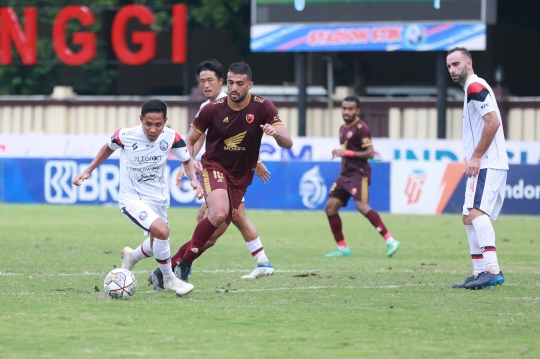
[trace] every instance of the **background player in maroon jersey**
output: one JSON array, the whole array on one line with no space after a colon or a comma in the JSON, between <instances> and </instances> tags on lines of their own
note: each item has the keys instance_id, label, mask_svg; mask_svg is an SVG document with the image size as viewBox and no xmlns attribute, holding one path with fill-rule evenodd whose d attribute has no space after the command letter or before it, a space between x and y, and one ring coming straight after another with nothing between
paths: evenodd
<instances>
[{"instance_id":1,"label":"background player in maroon jersey","mask_svg":"<svg viewBox=\"0 0 540 359\"><path fill-rule=\"evenodd\" d=\"M206 151L202 158L203 171L201 177L209 214L197 224L191 239L180 248L179 253L183 255L179 265L181 277L187 281L192 262L202 254L206 244L216 230L221 226L227 227L237 213L247 187L251 184L258 159L262 135L264 133L275 138L276 142L280 147L291 148L293 144L292 140L280 119L277 110L271 101L260 96L254 95L249 92L253 85L251 69L245 62L237 62L230 66L227 75L228 96L217 100L202 108L192 124L185 143L193 154L193 145L206 130Z\"/></svg>"},{"instance_id":2,"label":"background player in maroon jersey","mask_svg":"<svg viewBox=\"0 0 540 359\"><path fill-rule=\"evenodd\" d=\"M328 200L325 207L325 211L328 218L333 236L338 245L338 249L325 255L329 257L351 256L352 253L347 244L342 232L342 222L338 212L341 207L346 206L351 196L353 197L356 207L370 222L385 239L387 248L387 256L391 256L400 248L400 242L394 239L386 228L378 213L369 206L368 187L370 185L371 169L368 159L373 158L375 152L373 148L369 127L360 119L360 100L352 95L344 99L342 103L342 116L345 123L340 128L340 140L341 148L332 150L332 157L342 157L340 175L331 187Z\"/></svg>"}]
</instances>

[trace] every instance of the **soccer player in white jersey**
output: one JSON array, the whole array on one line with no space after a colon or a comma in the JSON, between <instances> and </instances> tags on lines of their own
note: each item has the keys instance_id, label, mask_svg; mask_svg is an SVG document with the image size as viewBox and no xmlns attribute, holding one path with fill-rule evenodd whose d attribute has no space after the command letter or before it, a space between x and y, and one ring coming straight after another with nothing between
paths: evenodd
<instances>
[{"instance_id":1,"label":"soccer player in white jersey","mask_svg":"<svg viewBox=\"0 0 540 359\"><path fill-rule=\"evenodd\" d=\"M473 275L467 278L461 283L455 284L452 288L483 289L502 284L505 280L499 266L496 251L494 229L490 220L496 219L502 207L506 185L507 172L509 168L501 117L493 91L486 81L474 74L471 54L466 48L456 47L448 52L446 65L454 83L458 83L464 88L465 94L463 110L463 128L462 132L466 161L466 167L465 171L467 179L462 219L468 238L473 267Z\"/></svg>"},{"instance_id":2,"label":"soccer player in white jersey","mask_svg":"<svg viewBox=\"0 0 540 359\"><path fill-rule=\"evenodd\" d=\"M242 202L235 217L232 222L240 231L248 249L257 263L253 271L249 274L242 276L245 279L256 279L273 274L274 269L267 257L259 235L255 227L246 215L244 203ZM196 75L201 90L207 100L200 105L200 109L212 102L228 95L221 90L223 83L223 66L216 60L207 60L200 63L196 69ZM270 178L270 173L266 167L259 158L255 171L258 177L266 184ZM148 279L149 284L153 285L154 289L158 290L163 289L161 275L159 268L152 273ZM224 233L227 227L223 227L216 230L212 237L206 244L204 250L206 250L214 245L219 237ZM205 141L206 136L202 135L194 145L194 156L199 153ZM199 222L205 217L207 209L206 203L203 201L197 215L197 222ZM185 249L180 249L177 254L172 257L172 262L173 269L181 260ZM185 170L182 167L179 172L177 181L181 181ZM195 167L200 166L199 162L195 161Z\"/></svg>"},{"instance_id":3,"label":"soccer player in white jersey","mask_svg":"<svg viewBox=\"0 0 540 359\"><path fill-rule=\"evenodd\" d=\"M196 177L194 165L185 143L179 134L165 126L167 119L167 105L162 101L156 99L145 102L142 106L140 118L141 125L131 128L120 128L114 133L109 142L102 147L87 169L72 179L72 183L77 186L90 177L92 171L107 159L117 148L122 150L120 162L120 187L118 199L121 211L129 219L144 230L145 235L150 235L136 250L126 247L122 250L122 267L131 271L139 260L154 256L164 275L164 283L167 290L175 292L180 296L190 293L194 289L193 285L182 281L175 276L170 265L169 231L167 213L170 202L168 185L164 173L168 154L171 153L183 162L197 198L202 198L202 188Z\"/></svg>"}]
</instances>

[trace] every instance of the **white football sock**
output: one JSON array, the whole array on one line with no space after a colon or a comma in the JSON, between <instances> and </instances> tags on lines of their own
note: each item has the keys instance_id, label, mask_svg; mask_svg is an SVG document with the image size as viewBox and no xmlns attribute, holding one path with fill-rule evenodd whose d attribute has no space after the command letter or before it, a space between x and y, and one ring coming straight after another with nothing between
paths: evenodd
<instances>
[{"instance_id":1,"label":"white football sock","mask_svg":"<svg viewBox=\"0 0 540 359\"><path fill-rule=\"evenodd\" d=\"M468 239L473 267L473 273L475 277L480 273L485 270L484 261L478 240L477 234L474 226L470 225L464 225L468 238Z\"/></svg>"},{"instance_id":2,"label":"white football sock","mask_svg":"<svg viewBox=\"0 0 540 359\"><path fill-rule=\"evenodd\" d=\"M173 271L172 273L171 265L169 239L163 240L158 239L154 238L153 246L154 256L162 273L164 277L169 277L173 276Z\"/></svg>"},{"instance_id":3,"label":"white football sock","mask_svg":"<svg viewBox=\"0 0 540 359\"><path fill-rule=\"evenodd\" d=\"M493 274L496 274L500 272L497 257L495 243L495 234L494 229L490 220L487 215L482 215L472 220L472 222L477 234L480 247L481 248L484 261L485 270Z\"/></svg>"},{"instance_id":4,"label":"white football sock","mask_svg":"<svg viewBox=\"0 0 540 359\"><path fill-rule=\"evenodd\" d=\"M257 262L258 266L259 265L265 266L269 264L269 261L266 255L259 236L256 238L248 242L246 242L246 245L248 249L254 258Z\"/></svg>"},{"instance_id":5,"label":"white football sock","mask_svg":"<svg viewBox=\"0 0 540 359\"><path fill-rule=\"evenodd\" d=\"M153 250L150 244L150 238L147 238L143 243L132 252L132 258L134 258L137 262L141 260L146 258L151 257L154 255Z\"/></svg>"}]
</instances>

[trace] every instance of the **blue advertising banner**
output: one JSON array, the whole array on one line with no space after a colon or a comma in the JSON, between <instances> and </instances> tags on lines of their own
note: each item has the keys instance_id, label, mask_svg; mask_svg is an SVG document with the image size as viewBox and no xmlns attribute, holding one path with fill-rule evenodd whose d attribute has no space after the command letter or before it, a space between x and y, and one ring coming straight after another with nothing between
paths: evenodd
<instances>
[{"instance_id":1,"label":"blue advertising banner","mask_svg":"<svg viewBox=\"0 0 540 359\"><path fill-rule=\"evenodd\" d=\"M79 187L71 185L71 178L86 169L92 160L86 159L49 159L1 158L0 163L0 201L8 203L96 204L113 203L118 201L119 179L119 159L110 159L106 161L93 172L91 177ZM255 176L253 183L248 189L245 200L247 208L270 209L304 209L323 210L326 202L329 189L340 171L340 162L264 162L271 173L270 183L264 184ZM372 207L380 211L389 211L389 196L390 164L374 162L372 182L370 189L370 202ZM185 176L182 188L170 185L171 206L198 206L201 202L194 199L189 180ZM167 165L165 175L169 183L175 183L175 176L181 162L175 160L170 160ZM354 204L351 200L346 209L355 210Z\"/></svg>"},{"instance_id":2,"label":"blue advertising banner","mask_svg":"<svg viewBox=\"0 0 540 359\"><path fill-rule=\"evenodd\" d=\"M540 215L540 166L534 165L510 165L507 177L506 190L506 194L501 214L519 214ZM464 199L466 181L465 176L463 176L460 181L444 210L445 213L461 213Z\"/></svg>"},{"instance_id":3,"label":"blue advertising banner","mask_svg":"<svg viewBox=\"0 0 540 359\"><path fill-rule=\"evenodd\" d=\"M357 51L442 51L458 46L466 45L469 50L486 50L486 25L482 23L431 23L417 24L389 23L387 24L260 24L251 26L251 38L250 47L253 52L324 52Z\"/></svg>"}]
</instances>

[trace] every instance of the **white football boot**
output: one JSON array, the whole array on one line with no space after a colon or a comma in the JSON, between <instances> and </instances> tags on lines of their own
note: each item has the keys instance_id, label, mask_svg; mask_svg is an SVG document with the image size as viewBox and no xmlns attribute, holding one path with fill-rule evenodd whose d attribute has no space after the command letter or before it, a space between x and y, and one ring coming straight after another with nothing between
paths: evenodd
<instances>
[{"instance_id":1,"label":"white football boot","mask_svg":"<svg viewBox=\"0 0 540 359\"><path fill-rule=\"evenodd\" d=\"M194 287L192 284L184 282L176 277L177 276L174 276L170 277L165 277L164 280L165 288L169 291L175 292L179 296L183 296L189 294L192 290L193 292Z\"/></svg>"},{"instance_id":2,"label":"white football boot","mask_svg":"<svg viewBox=\"0 0 540 359\"><path fill-rule=\"evenodd\" d=\"M240 278L247 279L257 279L266 276L272 275L274 271L274 270L273 266L269 263L265 266L259 265L257 265L254 269L249 275L245 275Z\"/></svg>"},{"instance_id":3,"label":"white football boot","mask_svg":"<svg viewBox=\"0 0 540 359\"><path fill-rule=\"evenodd\" d=\"M133 249L129 247L124 247L121 252L122 264L122 268L125 269L130 270L130 272L134 268L137 263L138 262L134 260L132 256Z\"/></svg>"}]
</instances>

